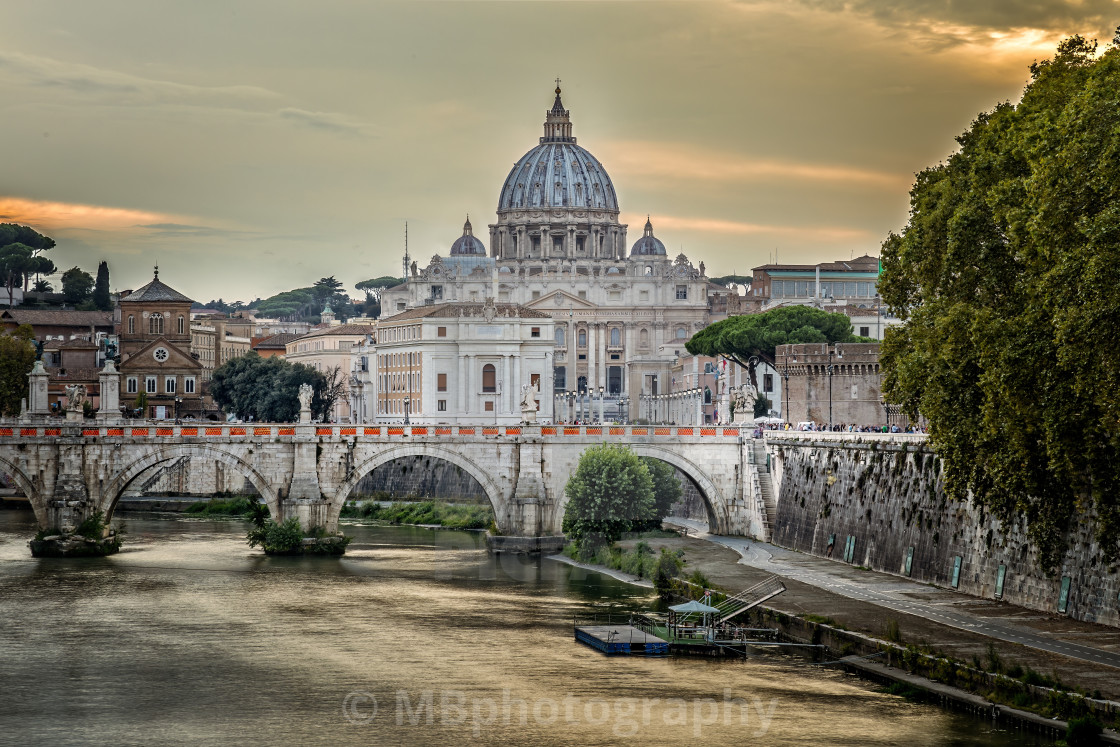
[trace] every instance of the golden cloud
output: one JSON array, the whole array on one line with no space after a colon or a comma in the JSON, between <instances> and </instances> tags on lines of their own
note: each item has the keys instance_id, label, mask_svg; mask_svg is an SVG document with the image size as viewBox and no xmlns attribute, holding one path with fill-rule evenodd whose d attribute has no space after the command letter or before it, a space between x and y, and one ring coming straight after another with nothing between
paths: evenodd
<instances>
[{"instance_id":1,"label":"golden cloud","mask_svg":"<svg viewBox=\"0 0 1120 747\"><path fill-rule=\"evenodd\" d=\"M140 229L145 224L182 222L182 219L168 214L106 206L36 200L12 196L0 196L0 221L24 224L42 231L65 229L114 230Z\"/></svg>"}]
</instances>

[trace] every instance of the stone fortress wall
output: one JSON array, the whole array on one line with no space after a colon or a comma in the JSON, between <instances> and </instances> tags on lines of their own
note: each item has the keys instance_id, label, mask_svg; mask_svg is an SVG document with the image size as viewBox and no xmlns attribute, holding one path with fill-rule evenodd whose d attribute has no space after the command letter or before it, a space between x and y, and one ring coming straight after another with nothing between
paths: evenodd
<instances>
[{"instance_id":1,"label":"stone fortress wall","mask_svg":"<svg viewBox=\"0 0 1120 747\"><path fill-rule=\"evenodd\" d=\"M777 503L771 541L780 546L843 562L853 542L850 563L952 589L958 557L957 591L996 600L1000 567L1005 568L1001 600L1032 609L1059 614L1063 584L1069 585L1065 613L1074 619L1120 626L1120 572L1101 563L1101 552L1087 521L1079 521L1070 532L1068 549L1053 579L1037 569L1037 558L1021 523L1004 531L998 520L974 504L951 501L943 490L940 458L920 440L839 439L831 434L801 434L767 439ZM907 556L912 553L907 574Z\"/></svg>"}]
</instances>

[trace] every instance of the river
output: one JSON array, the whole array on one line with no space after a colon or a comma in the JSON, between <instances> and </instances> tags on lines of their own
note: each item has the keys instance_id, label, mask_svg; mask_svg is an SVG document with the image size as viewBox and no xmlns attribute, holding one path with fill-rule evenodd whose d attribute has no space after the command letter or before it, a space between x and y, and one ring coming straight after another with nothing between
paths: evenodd
<instances>
[{"instance_id":1,"label":"river","mask_svg":"<svg viewBox=\"0 0 1120 747\"><path fill-rule=\"evenodd\" d=\"M641 609L653 599L649 591L541 558L488 555L476 533L346 524L354 540L345 558L268 558L244 544L245 523L233 520L202 520L167 514L120 514L127 526L126 544L119 555L95 560L31 559L25 542L36 531L30 511L0 511L0 662L3 674L0 732L10 744L402 744L493 744L558 745L659 744L1004 745L1034 743L1030 734L994 730L989 723L877 692L873 685L839 671L776 655L742 660L608 658L573 641L572 621L597 611Z\"/></svg>"}]
</instances>

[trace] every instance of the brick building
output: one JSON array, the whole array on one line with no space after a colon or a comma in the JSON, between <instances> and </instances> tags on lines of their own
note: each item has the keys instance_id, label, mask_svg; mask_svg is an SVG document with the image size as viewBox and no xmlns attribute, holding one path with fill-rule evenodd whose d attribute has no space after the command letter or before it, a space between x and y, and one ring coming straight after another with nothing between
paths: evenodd
<instances>
[{"instance_id":1,"label":"brick building","mask_svg":"<svg viewBox=\"0 0 1120 747\"><path fill-rule=\"evenodd\" d=\"M776 371L779 376L789 376L784 396L788 399L788 422L795 423L809 421L822 425L832 424L882 425L888 421L881 395L881 378L878 358L880 346L876 343L838 343L834 345L815 344L779 345L776 350Z\"/></svg>"}]
</instances>

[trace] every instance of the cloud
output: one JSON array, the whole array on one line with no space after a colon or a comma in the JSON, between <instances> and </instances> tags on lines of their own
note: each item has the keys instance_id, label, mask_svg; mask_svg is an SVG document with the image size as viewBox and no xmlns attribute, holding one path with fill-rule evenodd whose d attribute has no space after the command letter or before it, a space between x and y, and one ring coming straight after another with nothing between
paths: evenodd
<instances>
[{"instance_id":1,"label":"cloud","mask_svg":"<svg viewBox=\"0 0 1120 747\"><path fill-rule=\"evenodd\" d=\"M280 94L261 87L245 85L223 86L199 86L137 76L127 73L14 52L0 52L0 74L15 82L42 88L57 89L70 93L90 96L141 97L148 101L156 100L181 102L188 101L265 101L278 98Z\"/></svg>"},{"instance_id":2,"label":"cloud","mask_svg":"<svg viewBox=\"0 0 1120 747\"><path fill-rule=\"evenodd\" d=\"M612 172L636 178L656 178L710 182L760 182L791 181L843 185L858 185L895 191L908 188L913 176L845 165L759 158L718 151L681 143L638 141L614 141L601 150L611 152L610 160Z\"/></svg>"},{"instance_id":3,"label":"cloud","mask_svg":"<svg viewBox=\"0 0 1120 747\"><path fill-rule=\"evenodd\" d=\"M871 235L870 231L862 229L842 226L779 225L754 223L713 218L656 215L650 217L656 233L660 233L663 229L729 235L763 235L821 242L839 242L868 239ZM644 223L645 217L639 214L623 215L625 223L636 225Z\"/></svg>"},{"instance_id":4,"label":"cloud","mask_svg":"<svg viewBox=\"0 0 1120 747\"><path fill-rule=\"evenodd\" d=\"M141 224L176 222L176 217L169 214L107 206L39 200L0 195L0 220L25 224L44 231L74 228L97 230L118 230L134 228Z\"/></svg>"},{"instance_id":5,"label":"cloud","mask_svg":"<svg viewBox=\"0 0 1120 747\"><path fill-rule=\"evenodd\" d=\"M366 135L372 133L372 125L351 120L340 114L334 113L308 111L296 108L284 108L277 112L278 116L286 120L293 121L312 128L330 132L354 135Z\"/></svg>"},{"instance_id":6,"label":"cloud","mask_svg":"<svg viewBox=\"0 0 1120 747\"><path fill-rule=\"evenodd\" d=\"M147 229L152 235L169 238L184 237L231 237L245 235L247 232L204 225L198 225L174 223L153 223L151 224L137 224L135 228Z\"/></svg>"}]
</instances>

